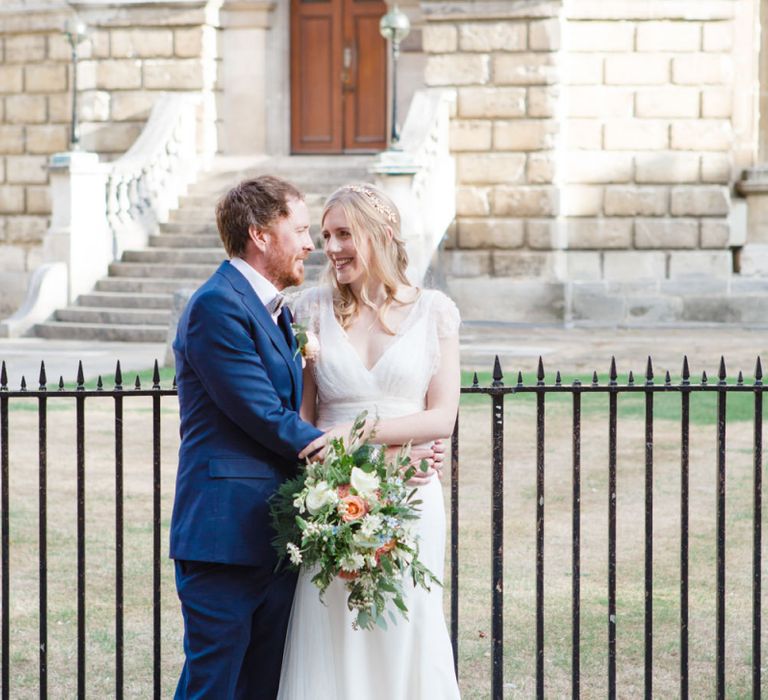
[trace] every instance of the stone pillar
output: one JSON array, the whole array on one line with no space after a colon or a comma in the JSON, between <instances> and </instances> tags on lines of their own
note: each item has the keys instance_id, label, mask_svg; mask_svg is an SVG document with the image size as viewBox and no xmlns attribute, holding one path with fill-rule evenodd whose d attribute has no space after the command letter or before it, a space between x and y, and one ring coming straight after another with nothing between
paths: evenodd
<instances>
[{"instance_id":1,"label":"stone pillar","mask_svg":"<svg viewBox=\"0 0 768 700\"><path fill-rule=\"evenodd\" d=\"M489 250L503 259L509 250L523 248L550 249L553 237L541 234L541 220L551 221L559 211L555 168L559 118L557 85L561 3L548 0L536 3L505 0L501 2L421 2L426 22L423 35L424 50L427 54L426 85L453 87L457 90L457 108L451 124L451 149L457 159L457 249L470 251Z\"/></svg>"},{"instance_id":2,"label":"stone pillar","mask_svg":"<svg viewBox=\"0 0 768 700\"><path fill-rule=\"evenodd\" d=\"M52 214L51 225L43 241L43 257L45 262L64 262L68 267L68 298L60 302L69 304L79 295L92 290L97 280L107 274L109 264L113 259L113 240L105 215L105 194L106 170L99 162L97 154L84 152L69 152L52 155L50 165L50 173L52 197Z\"/></svg>"},{"instance_id":3,"label":"stone pillar","mask_svg":"<svg viewBox=\"0 0 768 700\"><path fill-rule=\"evenodd\" d=\"M545 299L534 312L541 321L562 319L563 236L560 224L559 154L562 148L561 47L563 3L559 0L487 0L481 3L464 0L422 0L424 51L427 55L425 78L427 86L456 90L456 107L451 121L450 148L457 162L456 227L444 259L448 288L467 318L516 321L531 317L534 311L509 303L509 297ZM526 285L522 293L509 294L511 281ZM555 308L541 314L542 307Z\"/></svg>"},{"instance_id":4,"label":"stone pillar","mask_svg":"<svg viewBox=\"0 0 768 700\"><path fill-rule=\"evenodd\" d=\"M271 106L267 75L267 40L276 3L272 0L227 0L221 10L221 35L220 107L219 142L221 152L225 154L241 154L264 153L267 148L267 113Z\"/></svg>"},{"instance_id":5,"label":"stone pillar","mask_svg":"<svg viewBox=\"0 0 768 700\"><path fill-rule=\"evenodd\" d=\"M768 276L768 166L763 165L746 171L744 177L737 185L737 191L747 199L747 239L740 253L740 271L743 275L756 276Z\"/></svg>"}]
</instances>

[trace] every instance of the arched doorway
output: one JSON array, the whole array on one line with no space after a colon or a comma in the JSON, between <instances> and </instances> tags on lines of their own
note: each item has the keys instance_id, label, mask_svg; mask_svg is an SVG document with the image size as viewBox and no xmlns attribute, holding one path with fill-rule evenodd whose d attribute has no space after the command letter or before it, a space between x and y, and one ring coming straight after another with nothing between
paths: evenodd
<instances>
[{"instance_id":1,"label":"arched doorway","mask_svg":"<svg viewBox=\"0 0 768 700\"><path fill-rule=\"evenodd\" d=\"M387 46L378 29L379 20L388 9L384 0L291 0L291 149L293 153L330 153L373 152L386 148L387 120Z\"/></svg>"}]
</instances>

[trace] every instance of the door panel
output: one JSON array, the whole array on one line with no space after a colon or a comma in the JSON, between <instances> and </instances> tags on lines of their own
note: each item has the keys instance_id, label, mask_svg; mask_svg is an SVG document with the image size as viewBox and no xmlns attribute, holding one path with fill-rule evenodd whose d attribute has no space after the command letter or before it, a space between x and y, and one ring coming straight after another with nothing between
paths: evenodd
<instances>
[{"instance_id":1,"label":"door panel","mask_svg":"<svg viewBox=\"0 0 768 700\"><path fill-rule=\"evenodd\" d=\"M382 150L386 144L387 46L379 31L379 20L386 11L384 2L367 0L355 0L347 3L348 11L344 13L345 25L345 40L356 48L354 66L354 89L345 91L344 118L344 146L346 150Z\"/></svg>"},{"instance_id":2,"label":"door panel","mask_svg":"<svg viewBox=\"0 0 768 700\"><path fill-rule=\"evenodd\" d=\"M339 153L345 151L376 151L386 147L387 45L378 30L378 22L387 9L384 0L291 0L291 151L298 153Z\"/></svg>"},{"instance_id":3,"label":"door panel","mask_svg":"<svg viewBox=\"0 0 768 700\"><path fill-rule=\"evenodd\" d=\"M291 57L292 151L307 153L338 153L342 147L342 98L337 79L341 69L339 53L333 48L341 43L341 0L292 0L291 42L292 46Z\"/></svg>"}]
</instances>

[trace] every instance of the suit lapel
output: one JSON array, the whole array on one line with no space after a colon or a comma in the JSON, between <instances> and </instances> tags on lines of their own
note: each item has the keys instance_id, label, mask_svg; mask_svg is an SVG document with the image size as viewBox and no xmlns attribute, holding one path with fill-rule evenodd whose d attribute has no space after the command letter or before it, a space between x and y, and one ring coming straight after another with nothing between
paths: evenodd
<instances>
[{"instance_id":1,"label":"suit lapel","mask_svg":"<svg viewBox=\"0 0 768 700\"><path fill-rule=\"evenodd\" d=\"M303 388L302 359L298 346L295 335L291 326L293 318L289 309L286 305L282 310L278 318L279 325L283 332L289 345L290 350L293 363L293 374L295 378L294 387L295 390L294 397L296 408L300 407Z\"/></svg>"},{"instance_id":2,"label":"suit lapel","mask_svg":"<svg viewBox=\"0 0 768 700\"><path fill-rule=\"evenodd\" d=\"M237 292L241 295L246 306L259 323L290 368L294 387L294 395L298 392L300 397L300 376L296 372L296 363L293 356L293 351L289 346L286 338L280 328L276 325L268 311L244 276L227 261L224 261L218 271L226 277ZM287 313L285 309L280 314Z\"/></svg>"}]
</instances>

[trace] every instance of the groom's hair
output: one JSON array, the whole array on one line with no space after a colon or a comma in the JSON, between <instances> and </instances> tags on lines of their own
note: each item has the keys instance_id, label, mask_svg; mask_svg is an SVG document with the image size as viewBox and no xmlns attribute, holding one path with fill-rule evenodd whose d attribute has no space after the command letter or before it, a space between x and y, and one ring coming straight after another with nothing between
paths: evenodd
<instances>
[{"instance_id":1,"label":"groom's hair","mask_svg":"<svg viewBox=\"0 0 768 700\"><path fill-rule=\"evenodd\" d=\"M218 202L216 208L217 227L225 249L229 257L239 257L245 252L248 240L250 226L255 226L260 229L265 229L278 219L289 215L288 199L304 200L304 195L294 185L278 177L266 175L243 181L228 191Z\"/></svg>"}]
</instances>

